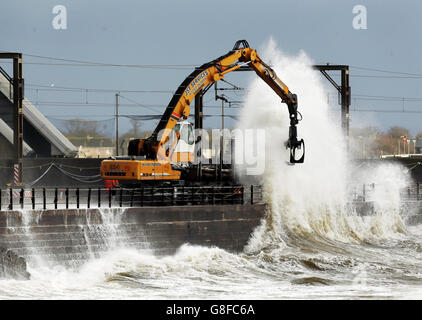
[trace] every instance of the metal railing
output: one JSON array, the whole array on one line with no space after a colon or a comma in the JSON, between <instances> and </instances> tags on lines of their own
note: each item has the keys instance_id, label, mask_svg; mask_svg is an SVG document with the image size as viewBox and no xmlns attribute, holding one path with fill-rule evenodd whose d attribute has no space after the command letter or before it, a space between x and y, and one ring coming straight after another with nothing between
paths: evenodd
<instances>
[{"instance_id":1,"label":"metal railing","mask_svg":"<svg viewBox=\"0 0 422 320\"><path fill-rule=\"evenodd\" d=\"M0 190L0 211L22 209L30 209L34 210L43 209L71 209L94 208L133 207L156 206L176 206L199 205L223 205L254 204L262 202L262 187L257 185L244 186L240 185L238 186L200 186L152 187L107 189L101 188L52 188L12 189Z\"/></svg>"}]
</instances>

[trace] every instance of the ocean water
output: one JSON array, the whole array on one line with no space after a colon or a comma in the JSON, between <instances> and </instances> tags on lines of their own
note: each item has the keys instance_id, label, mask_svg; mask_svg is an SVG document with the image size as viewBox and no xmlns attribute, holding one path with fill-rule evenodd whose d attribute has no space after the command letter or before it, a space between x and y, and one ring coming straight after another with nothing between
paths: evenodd
<instances>
[{"instance_id":1,"label":"ocean water","mask_svg":"<svg viewBox=\"0 0 422 320\"><path fill-rule=\"evenodd\" d=\"M304 116L298 127L298 136L306 141L306 156L304 165L288 166L288 152L283 147L289 126L287 109L260 78L251 82L238 125L239 129L253 128L265 130L265 153L259 154L265 164L265 171L258 176L241 176L241 180L261 182L264 186L264 199L269 204L266 217L252 235L243 252L234 254L219 248L185 244L173 256L157 257L146 249L141 251L113 245L107 254L97 259L93 258L77 270L61 266L29 265L31 281L0 279L0 299L243 299L422 299L422 226L408 226L400 209L400 190L412 182L405 168L391 164L380 165L369 169L361 168L351 170L342 133L326 101L326 88L318 73L311 69L312 61L303 51L295 56L285 55L271 39L259 53L265 60L270 62L279 76L299 98L299 109ZM374 182L377 187L371 196L375 206L375 215L362 217L347 206L350 199L350 186ZM253 144L244 147L254 148Z\"/></svg>"}]
</instances>

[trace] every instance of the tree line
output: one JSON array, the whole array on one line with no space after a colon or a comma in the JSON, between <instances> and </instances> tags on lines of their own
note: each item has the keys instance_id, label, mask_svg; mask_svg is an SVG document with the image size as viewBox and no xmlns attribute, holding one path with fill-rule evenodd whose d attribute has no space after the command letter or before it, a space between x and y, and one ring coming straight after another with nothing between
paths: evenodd
<instances>
[{"instance_id":1,"label":"tree line","mask_svg":"<svg viewBox=\"0 0 422 320\"><path fill-rule=\"evenodd\" d=\"M352 153L356 158L377 158L383 155L411 154L415 153L415 144L417 139L422 139L422 132L420 132L415 136L412 135L407 128L396 126L391 127L385 132L377 127L367 126L369 127L357 128L350 128L350 142L349 146Z\"/></svg>"}]
</instances>

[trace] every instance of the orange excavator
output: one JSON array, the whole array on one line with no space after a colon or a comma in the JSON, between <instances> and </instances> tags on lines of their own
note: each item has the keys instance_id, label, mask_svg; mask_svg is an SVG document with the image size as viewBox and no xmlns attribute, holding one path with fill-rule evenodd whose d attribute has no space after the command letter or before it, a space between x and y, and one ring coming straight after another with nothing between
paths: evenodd
<instances>
[{"instance_id":1,"label":"orange excavator","mask_svg":"<svg viewBox=\"0 0 422 320\"><path fill-rule=\"evenodd\" d=\"M262 60L254 49L250 48L247 40L238 40L232 50L222 56L195 69L182 83L174 94L161 119L151 136L145 139L134 139L129 142L128 151L129 159L117 159L103 160L101 164L101 174L103 179L110 180L114 179L124 182L140 183L142 181L175 181L182 179L182 170L179 163L193 163L194 155L193 149L188 147L194 145L194 141L192 125L186 121L190 113L190 105L194 98L202 89L206 89L223 78L227 74L238 69L243 66L247 66L256 72L258 76L268 84L288 107L290 122L289 134L285 146L290 149L290 164L303 163L305 154L303 139L298 140L296 126L301 119L301 115L298 111L297 96L289 91L288 87L279 79L273 69ZM296 157L296 150L301 150L300 158ZM188 148L178 148L180 144L185 144Z\"/></svg>"}]
</instances>

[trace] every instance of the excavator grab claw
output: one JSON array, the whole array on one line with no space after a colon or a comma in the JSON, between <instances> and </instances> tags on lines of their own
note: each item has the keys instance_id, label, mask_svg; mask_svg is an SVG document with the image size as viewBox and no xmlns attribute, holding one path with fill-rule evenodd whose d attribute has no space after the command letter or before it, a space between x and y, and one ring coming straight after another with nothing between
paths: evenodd
<instances>
[{"instance_id":1,"label":"excavator grab claw","mask_svg":"<svg viewBox=\"0 0 422 320\"><path fill-rule=\"evenodd\" d=\"M300 163L304 163L305 151L305 147L304 140L302 139L300 140L295 142L289 146L290 150L290 163L293 164ZM302 150L302 154L300 158L298 159L296 159L296 150Z\"/></svg>"}]
</instances>

